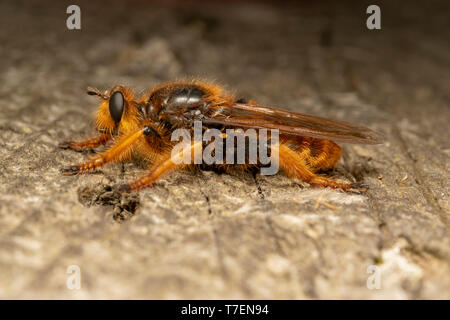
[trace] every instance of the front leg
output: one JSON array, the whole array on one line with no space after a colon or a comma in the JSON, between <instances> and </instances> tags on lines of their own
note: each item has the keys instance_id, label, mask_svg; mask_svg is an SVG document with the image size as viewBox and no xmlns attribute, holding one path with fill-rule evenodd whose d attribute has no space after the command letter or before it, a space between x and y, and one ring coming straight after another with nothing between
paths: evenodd
<instances>
[{"instance_id":1,"label":"front leg","mask_svg":"<svg viewBox=\"0 0 450 320\"><path fill-rule=\"evenodd\" d=\"M70 149L76 151L82 151L86 149L89 149L96 148L107 143L111 138L112 136L109 134L102 134L98 137L92 138L82 141L74 141L68 140L64 141L58 145L60 147L58 148L66 149Z\"/></svg>"},{"instance_id":2,"label":"front leg","mask_svg":"<svg viewBox=\"0 0 450 320\"><path fill-rule=\"evenodd\" d=\"M83 163L66 167L62 169L63 174L68 175L73 175L78 174L85 173L89 171L91 172L95 169L102 166L107 163L115 161L121 161L127 159L131 155L131 151L134 143L147 132L146 126L138 131L122 138L111 146L107 151L100 153L100 156L92 158L91 160Z\"/></svg>"}]
</instances>

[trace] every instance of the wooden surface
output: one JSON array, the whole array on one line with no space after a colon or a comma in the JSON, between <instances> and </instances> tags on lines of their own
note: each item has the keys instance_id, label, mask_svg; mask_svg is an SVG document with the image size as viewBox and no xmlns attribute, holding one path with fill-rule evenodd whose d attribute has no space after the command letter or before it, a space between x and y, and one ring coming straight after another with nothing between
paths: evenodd
<instances>
[{"instance_id":1,"label":"wooden surface","mask_svg":"<svg viewBox=\"0 0 450 320\"><path fill-rule=\"evenodd\" d=\"M81 2L82 31L68 31L65 26L67 2L40 4L1 1L0 110L0 298L296 298L450 298L449 178L450 60L448 5L441 1L400 4L381 2L382 30L368 31L365 26L367 4L324 2L320 6L264 3L201 4L191 3L181 6L134 2L127 4L91 1ZM319 190L281 175L267 177L249 174L220 175L214 172L176 173L161 180L156 186L129 197L117 198L110 187L143 174L145 169L132 164L109 166L94 174L75 177L60 175L60 167L81 161L89 155L57 149L60 140L92 136L92 119L97 100L84 94L88 85L106 89L119 83L143 90L163 81L192 76L215 80L237 94L270 105L359 123L384 133L387 142L378 146L345 145L343 158L334 173L338 178L367 183L370 189L364 194L350 194L327 189ZM73 264L81 269L81 290L68 290L66 269ZM366 284L370 265L379 267L382 288L370 291Z\"/></svg>"}]
</instances>

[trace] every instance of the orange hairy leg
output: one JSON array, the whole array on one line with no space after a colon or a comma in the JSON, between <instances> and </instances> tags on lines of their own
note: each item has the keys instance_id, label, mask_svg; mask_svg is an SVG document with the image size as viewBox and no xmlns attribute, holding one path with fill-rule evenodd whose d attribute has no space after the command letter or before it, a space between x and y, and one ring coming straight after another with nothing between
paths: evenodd
<instances>
[{"instance_id":1,"label":"orange hairy leg","mask_svg":"<svg viewBox=\"0 0 450 320\"><path fill-rule=\"evenodd\" d=\"M97 148L98 147L105 144L111 139L111 135L107 134L103 134L98 137L92 138L82 141L72 141L68 140L63 142L59 144L59 147L63 149L71 149L77 151L81 151L85 149Z\"/></svg>"},{"instance_id":2,"label":"orange hairy leg","mask_svg":"<svg viewBox=\"0 0 450 320\"><path fill-rule=\"evenodd\" d=\"M279 165L289 177L298 178L308 183L312 186L319 187L328 187L336 189L348 190L358 186L348 183L341 183L319 175L314 173L322 169L329 169L336 164L340 157L340 148L335 150L339 151L335 154L327 154L325 151L322 157L314 157L310 155L311 150L307 147L299 152L291 149L288 144L281 143L278 147L279 149ZM330 156L329 160L326 158Z\"/></svg>"},{"instance_id":3,"label":"orange hairy leg","mask_svg":"<svg viewBox=\"0 0 450 320\"><path fill-rule=\"evenodd\" d=\"M174 155L170 154L165 157L163 161L159 162L159 164L155 165L154 164L150 170L150 173L130 183L119 186L119 192L125 193L135 191L150 186L162 175L177 168L181 168L187 166L186 164L181 161L183 154L183 150L180 150L180 152ZM194 156L194 149L202 145L202 141L199 142L191 143L190 150L192 160Z\"/></svg>"},{"instance_id":4,"label":"orange hairy leg","mask_svg":"<svg viewBox=\"0 0 450 320\"><path fill-rule=\"evenodd\" d=\"M67 175L72 175L77 174L84 173L88 171L92 171L96 168L100 167L109 162L125 159L128 151L129 152L132 146L138 139L144 135L145 128L139 130L134 133L129 135L122 138L114 144L106 151L100 154L100 156L92 158L90 161L85 162L81 164L70 166L63 169L63 173Z\"/></svg>"}]
</instances>

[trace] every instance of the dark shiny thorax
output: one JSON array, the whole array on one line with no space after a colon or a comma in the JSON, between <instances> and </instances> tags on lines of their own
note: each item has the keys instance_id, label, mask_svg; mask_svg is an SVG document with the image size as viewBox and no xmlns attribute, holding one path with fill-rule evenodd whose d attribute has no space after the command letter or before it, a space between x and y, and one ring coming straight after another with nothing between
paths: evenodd
<instances>
[{"instance_id":1,"label":"dark shiny thorax","mask_svg":"<svg viewBox=\"0 0 450 320\"><path fill-rule=\"evenodd\" d=\"M158 89L151 94L146 104L140 107L140 112L144 118L148 118L155 122L162 123L168 126L178 127L201 118L201 114L205 111L206 104L202 102L202 98L209 94L206 90L197 85L183 84L184 85L169 86Z\"/></svg>"},{"instance_id":2,"label":"dark shiny thorax","mask_svg":"<svg viewBox=\"0 0 450 320\"><path fill-rule=\"evenodd\" d=\"M152 93L152 94L149 98L149 102L153 107L155 112L158 113L166 111L171 111L182 106L190 107L188 106L198 105L202 97L206 95L205 91L197 86L193 85L185 85L183 86L173 86L162 88Z\"/></svg>"}]
</instances>

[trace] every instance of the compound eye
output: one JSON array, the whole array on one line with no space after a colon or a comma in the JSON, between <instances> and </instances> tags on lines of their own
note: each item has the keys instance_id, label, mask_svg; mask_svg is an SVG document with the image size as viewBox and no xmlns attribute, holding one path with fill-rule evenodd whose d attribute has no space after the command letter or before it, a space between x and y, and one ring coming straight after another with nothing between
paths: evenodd
<instances>
[{"instance_id":1,"label":"compound eye","mask_svg":"<svg viewBox=\"0 0 450 320\"><path fill-rule=\"evenodd\" d=\"M121 92L120 91L116 91L110 96L109 103L109 108L110 114L112 118L115 122L116 124L120 122L123 113L124 107L124 98Z\"/></svg>"}]
</instances>

